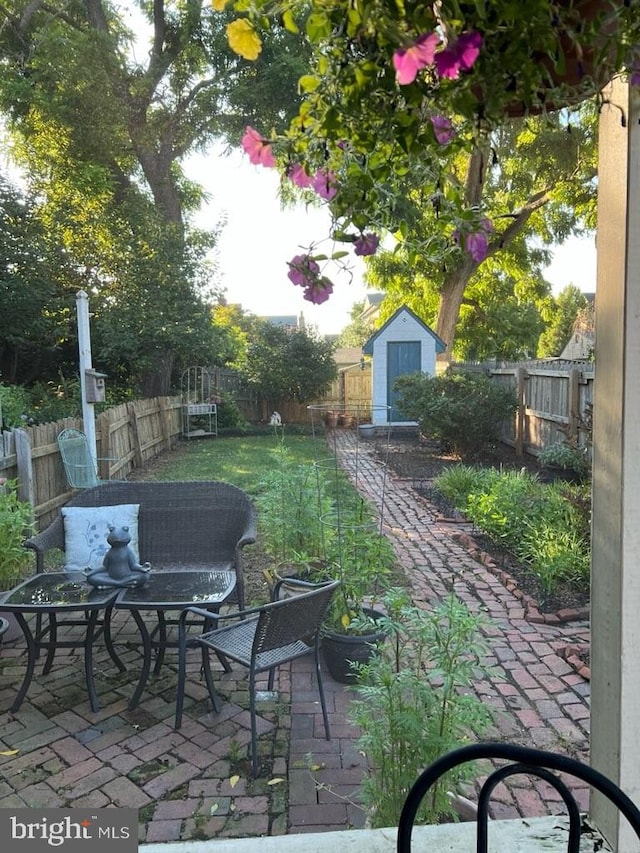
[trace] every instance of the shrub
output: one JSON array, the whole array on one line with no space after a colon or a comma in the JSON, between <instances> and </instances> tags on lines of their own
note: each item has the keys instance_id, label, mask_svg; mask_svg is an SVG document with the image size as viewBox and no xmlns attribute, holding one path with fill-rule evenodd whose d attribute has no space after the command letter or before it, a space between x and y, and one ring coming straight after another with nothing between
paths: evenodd
<instances>
[{"instance_id":1,"label":"shrub","mask_svg":"<svg viewBox=\"0 0 640 853\"><path fill-rule=\"evenodd\" d=\"M24 418L29 408L29 396L26 390L22 386L12 385L5 385L0 383L0 409L1 421L0 426L7 429L19 427L24 425Z\"/></svg>"},{"instance_id":2,"label":"shrub","mask_svg":"<svg viewBox=\"0 0 640 853\"><path fill-rule=\"evenodd\" d=\"M591 472L591 465L587 448L579 448L566 442L559 442L544 447L538 455L538 462L544 468L557 468L572 474L581 480L588 478Z\"/></svg>"},{"instance_id":3,"label":"shrub","mask_svg":"<svg viewBox=\"0 0 640 853\"><path fill-rule=\"evenodd\" d=\"M501 423L516 411L517 401L514 392L493 382L482 374L449 371L439 376L429 376L425 374L416 374L398 378L395 387L399 393L398 406L405 416L418 422L422 431L440 441L444 448L462 455L481 449L495 440Z\"/></svg>"},{"instance_id":4,"label":"shrub","mask_svg":"<svg viewBox=\"0 0 640 853\"><path fill-rule=\"evenodd\" d=\"M21 578L21 573L31 560L30 552L25 549L22 544L25 538L33 530L32 510L31 505L18 499L16 481L6 481L0 488L0 589L5 590L14 586Z\"/></svg>"},{"instance_id":5,"label":"shrub","mask_svg":"<svg viewBox=\"0 0 640 853\"><path fill-rule=\"evenodd\" d=\"M217 406L218 426L219 429L239 429L246 426L246 420L240 411L232 395L228 394L220 394L220 401Z\"/></svg>"}]
</instances>

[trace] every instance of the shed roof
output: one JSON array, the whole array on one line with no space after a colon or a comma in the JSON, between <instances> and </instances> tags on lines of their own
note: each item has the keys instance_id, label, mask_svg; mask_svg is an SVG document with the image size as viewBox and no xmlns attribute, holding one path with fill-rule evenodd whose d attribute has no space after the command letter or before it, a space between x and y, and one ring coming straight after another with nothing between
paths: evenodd
<instances>
[{"instance_id":1,"label":"shed roof","mask_svg":"<svg viewBox=\"0 0 640 853\"><path fill-rule=\"evenodd\" d=\"M420 325L425 332L435 340L435 348L437 353L444 352L447 347L440 337L411 310L408 306L404 305L397 309L394 313L368 340L363 347L363 352L368 355L372 355L374 343L378 336L398 319L402 313L406 313Z\"/></svg>"}]
</instances>

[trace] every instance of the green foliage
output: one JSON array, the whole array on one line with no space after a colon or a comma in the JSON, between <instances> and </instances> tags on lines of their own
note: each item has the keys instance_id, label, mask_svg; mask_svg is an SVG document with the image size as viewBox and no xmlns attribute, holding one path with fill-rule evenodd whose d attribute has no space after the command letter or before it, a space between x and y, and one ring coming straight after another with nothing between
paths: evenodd
<instances>
[{"instance_id":1,"label":"green foliage","mask_svg":"<svg viewBox=\"0 0 640 853\"><path fill-rule=\"evenodd\" d=\"M497 385L481 374L448 371L444 374L433 377L423 374L416 374L398 379L396 386L399 391L398 407L410 419L417 420L423 432L440 441L445 447L463 455L486 445L496 438L501 422L515 412L517 405L514 393L509 389Z\"/></svg>"},{"instance_id":2,"label":"green foliage","mask_svg":"<svg viewBox=\"0 0 640 853\"><path fill-rule=\"evenodd\" d=\"M540 337L537 353L539 357L558 357L570 339L578 315L588 307L588 300L576 285L569 285L560 293L554 301L554 308L551 319L545 330Z\"/></svg>"},{"instance_id":3,"label":"green foliage","mask_svg":"<svg viewBox=\"0 0 640 853\"><path fill-rule=\"evenodd\" d=\"M462 509L466 508L468 496L473 493L487 489L495 473L492 469L468 466L463 464L448 466L437 478L436 483L437 491L453 506L457 509Z\"/></svg>"},{"instance_id":4,"label":"green foliage","mask_svg":"<svg viewBox=\"0 0 640 853\"><path fill-rule=\"evenodd\" d=\"M35 382L27 389L30 402L29 413L37 423L49 423L71 417L80 417L82 413L80 379L75 375L73 379L63 382Z\"/></svg>"},{"instance_id":5,"label":"green foliage","mask_svg":"<svg viewBox=\"0 0 640 853\"><path fill-rule=\"evenodd\" d=\"M69 353L66 341L69 334L69 319L66 307L65 287L79 289L80 280L60 245L49 239L45 227L38 217L38 205L36 199L23 194L0 177L0 318L0 376L8 383L28 383L34 379L55 376L55 367L64 364Z\"/></svg>"},{"instance_id":6,"label":"green foliage","mask_svg":"<svg viewBox=\"0 0 640 853\"><path fill-rule=\"evenodd\" d=\"M232 394L228 393L219 393L220 401L217 406L218 424L218 429L240 429L246 426L246 421L236 403Z\"/></svg>"},{"instance_id":7,"label":"green foliage","mask_svg":"<svg viewBox=\"0 0 640 853\"><path fill-rule=\"evenodd\" d=\"M24 419L27 415L29 408L29 396L26 390L20 386L14 385L11 386L0 383L0 428L16 428L24 425Z\"/></svg>"},{"instance_id":8,"label":"green foliage","mask_svg":"<svg viewBox=\"0 0 640 853\"><path fill-rule=\"evenodd\" d=\"M363 607L373 607L386 587L395 559L393 549L381 531L379 523L374 520L370 509L362 499L359 519L355 520L335 511L335 505L332 513L322 518L327 569L322 571L341 582L331 602L326 622L328 629L338 633L371 633L371 621L363 612Z\"/></svg>"},{"instance_id":9,"label":"green foliage","mask_svg":"<svg viewBox=\"0 0 640 853\"><path fill-rule=\"evenodd\" d=\"M562 584L568 584L582 590L588 588L590 568L590 505L589 486L569 485L563 483L545 484L527 472L502 472L492 469L477 470L458 465L460 470L450 468L436 479L434 486L492 540L521 559L541 583L546 592L553 592Z\"/></svg>"},{"instance_id":10,"label":"green foliage","mask_svg":"<svg viewBox=\"0 0 640 853\"><path fill-rule=\"evenodd\" d=\"M299 463L284 444L275 452L273 468L265 473L259 485L259 492L256 501L259 512L261 539L266 551L280 563L302 563L317 560L324 555L324 539L320 518L330 510L330 501L319 489L315 466Z\"/></svg>"},{"instance_id":11,"label":"green foliage","mask_svg":"<svg viewBox=\"0 0 640 853\"><path fill-rule=\"evenodd\" d=\"M541 519L539 523L526 525L518 546L518 552L531 566L531 570L547 592L552 592L562 584L566 584L580 590L588 590L590 582L591 556L588 541L575 529L564 529L552 520Z\"/></svg>"},{"instance_id":12,"label":"green foliage","mask_svg":"<svg viewBox=\"0 0 640 853\"><path fill-rule=\"evenodd\" d=\"M336 343L337 347L362 347L373 333L374 329L372 323L360 317L365 307L365 301L354 303L350 312L351 321L347 326L343 328Z\"/></svg>"},{"instance_id":13,"label":"green foliage","mask_svg":"<svg viewBox=\"0 0 640 853\"><path fill-rule=\"evenodd\" d=\"M34 530L32 510L31 505L18 499L16 481L7 481L4 485L0 485L0 589L4 590L12 588L21 578L21 574L31 561L30 553L22 545L25 538Z\"/></svg>"},{"instance_id":14,"label":"green foliage","mask_svg":"<svg viewBox=\"0 0 640 853\"><path fill-rule=\"evenodd\" d=\"M235 356L232 343L210 324L209 309L217 291L218 272L204 257L216 243L218 227L205 234L195 229L192 217L203 199L202 189L186 178L180 164L187 155L220 138L236 142L246 121L284 130L298 105L297 79L303 72L308 46L281 27L266 35L260 62L248 64L230 51L225 34L229 16L197 3L136 4L146 26L138 30L133 51L129 11L106 3L45 6L17 0L4 12L0 40L3 62L0 74L0 106L6 114L13 149L36 200L34 220L0 219L0 244L9 263L6 289L0 269L0 316L9 321L0 333L0 367L5 378L16 379L6 368L28 359L29 375L19 372L20 380L53 379L74 348L72 295L81 287L92 295L94 362L110 376L110 382L148 396L169 393L172 374L191 364L220 364Z\"/></svg>"},{"instance_id":15,"label":"green foliage","mask_svg":"<svg viewBox=\"0 0 640 853\"><path fill-rule=\"evenodd\" d=\"M262 400L266 401L271 410L278 409L282 401L290 400L305 403L322 396L336 376L336 367L333 357L333 347L329 342L302 329L289 331L262 320L255 319L244 362L240 366L241 374L248 385L256 389Z\"/></svg>"},{"instance_id":16,"label":"green foliage","mask_svg":"<svg viewBox=\"0 0 640 853\"><path fill-rule=\"evenodd\" d=\"M543 468L557 468L572 474L581 480L589 478L591 471L591 465L588 453L588 448L579 448L567 442L559 442L543 447L538 456L538 461Z\"/></svg>"},{"instance_id":17,"label":"green foliage","mask_svg":"<svg viewBox=\"0 0 640 853\"><path fill-rule=\"evenodd\" d=\"M488 708L468 691L482 670L481 658L489 652L481 636L483 621L452 593L431 612L412 606L405 591L393 589L383 598L387 616L378 623L388 637L368 664L358 666L357 699L350 704L349 720L363 731L357 744L367 757L370 769L362 784L363 803L371 812L375 827L396 826L408 791L423 768L472 737L481 737L492 719ZM419 813L419 822L438 822L454 815L446 792L469 778L474 769L465 768L447 776L424 802Z\"/></svg>"}]
</instances>

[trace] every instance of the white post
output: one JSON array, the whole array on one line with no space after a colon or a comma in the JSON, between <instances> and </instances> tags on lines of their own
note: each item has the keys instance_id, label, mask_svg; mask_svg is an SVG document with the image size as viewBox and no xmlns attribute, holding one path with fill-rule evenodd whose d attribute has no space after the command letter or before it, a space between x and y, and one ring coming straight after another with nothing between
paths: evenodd
<instances>
[{"instance_id":1,"label":"white post","mask_svg":"<svg viewBox=\"0 0 640 853\"><path fill-rule=\"evenodd\" d=\"M83 427L88 443L89 450L93 459L94 465L97 470L97 459L96 438L94 404L87 402L86 371L92 369L92 361L90 335L89 308L89 302L87 293L81 290L76 295L79 358Z\"/></svg>"},{"instance_id":2,"label":"white post","mask_svg":"<svg viewBox=\"0 0 640 853\"><path fill-rule=\"evenodd\" d=\"M637 331L640 312L640 96L637 88L617 79L606 90L600 117L597 249L598 267L596 302L596 366L593 443L591 671L591 764L620 786L635 803L640 803L640 563L640 397L638 379L640 372L640 338ZM591 815L613 849L622 853L636 853L640 846L627 823L602 795L592 794Z\"/></svg>"}]
</instances>

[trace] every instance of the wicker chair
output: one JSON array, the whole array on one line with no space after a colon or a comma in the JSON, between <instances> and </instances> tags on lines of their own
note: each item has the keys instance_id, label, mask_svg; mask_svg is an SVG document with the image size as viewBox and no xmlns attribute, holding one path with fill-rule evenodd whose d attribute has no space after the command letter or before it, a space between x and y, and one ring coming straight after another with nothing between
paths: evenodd
<instances>
[{"instance_id":1,"label":"wicker chair","mask_svg":"<svg viewBox=\"0 0 640 853\"><path fill-rule=\"evenodd\" d=\"M219 710L209 662L209 651L214 651L226 670L230 669L228 662L229 658L249 669L249 694L251 725L251 750L253 777L258 775L257 737L255 699L257 674L268 671L268 689L272 691L275 669L280 665L306 655L313 653L326 738L331 739L319 658L320 630L324 615L338 583L334 581L302 594L238 613L215 617L216 621L231 619L241 620L234 624L208 631L198 636L188 636L186 626L190 613L211 620L211 613L196 607L190 607L181 614L179 622L179 665L175 723L176 730L181 727L186 675L186 652L188 646L201 645L204 675L214 709Z\"/></svg>"},{"instance_id":2,"label":"wicker chair","mask_svg":"<svg viewBox=\"0 0 640 853\"><path fill-rule=\"evenodd\" d=\"M640 839L640 812L628 796L604 775L577 760L559 754L503 743L479 743L457 749L440 758L423 772L409 791L402 810L398 826L397 853L410 853L412 829L420 805L430 788L446 773L461 764L482 759L503 759L510 762L489 773L480 790L478 802L477 829L477 853L488 853L488 815L490 798L495 787L506 778L512 775L521 774L536 776L553 786L565 803L569 818L568 853L579 853L582 822L578 805L565 783L553 771L568 774L584 781L610 799L627 819Z\"/></svg>"},{"instance_id":3,"label":"wicker chair","mask_svg":"<svg viewBox=\"0 0 640 853\"><path fill-rule=\"evenodd\" d=\"M244 590L242 549L256 540L256 512L250 497L242 490L230 484L216 481L170 482L139 482L111 481L78 493L69 501L68 506L98 507L132 503L140 505L138 520L139 548L140 561L149 561L154 571L164 568L197 567L229 569L236 573L236 586L233 598L240 608L244 608ZM36 552L36 571L45 571L45 554L52 549L66 550L63 520L60 515L47 529L25 541L25 546Z\"/></svg>"}]
</instances>

